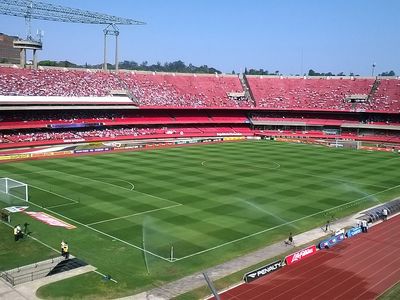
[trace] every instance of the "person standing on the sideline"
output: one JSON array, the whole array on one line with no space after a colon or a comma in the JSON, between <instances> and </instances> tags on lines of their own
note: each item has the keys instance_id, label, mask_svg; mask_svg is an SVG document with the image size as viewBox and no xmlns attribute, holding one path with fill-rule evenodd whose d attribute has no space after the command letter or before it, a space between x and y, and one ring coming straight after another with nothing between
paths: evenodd
<instances>
[{"instance_id":1,"label":"person standing on the sideline","mask_svg":"<svg viewBox=\"0 0 400 300\"><path fill-rule=\"evenodd\" d=\"M14 233L14 237L15 241L18 241L19 239L18 231L17 226L14 226L13 233Z\"/></svg>"},{"instance_id":2,"label":"person standing on the sideline","mask_svg":"<svg viewBox=\"0 0 400 300\"><path fill-rule=\"evenodd\" d=\"M20 225L18 224L16 227L17 231L18 239L22 239L24 236Z\"/></svg>"},{"instance_id":3,"label":"person standing on the sideline","mask_svg":"<svg viewBox=\"0 0 400 300\"><path fill-rule=\"evenodd\" d=\"M383 221L386 221L388 216L388 210L385 208L383 208L382 213Z\"/></svg>"},{"instance_id":4,"label":"person standing on the sideline","mask_svg":"<svg viewBox=\"0 0 400 300\"><path fill-rule=\"evenodd\" d=\"M289 244L294 246L294 243L292 233L290 232L288 239Z\"/></svg>"},{"instance_id":5,"label":"person standing on the sideline","mask_svg":"<svg viewBox=\"0 0 400 300\"><path fill-rule=\"evenodd\" d=\"M61 242L61 256L65 256L64 251L65 243L63 239Z\"/></svg>"},{"instance_id":6,"label":"person standing on the sideline","mask_svg":"<svg viewBox=\"0 0 400 300\"><path fill-rule=\"evenodd\" d=\"M69 259L69 247L67 243L68 242L64 242L64 245L63 250L65 259Z\"/></svg>"},{"instance_id":7,"label":"person standing on the sideline","mask_svg":"<svg viewBox=\"0 0 400 300\"><path fill-rule=\"evenodd\" d=\"M330 230L330 220L327 220L325 227L325 232L329 232L327 231Z\"/></svg>"},{"instance_id":8,"label":"person standing on the sideline","mask_svg":"<svg viewBox=\"0 0 400 300\"><path fill-rule=\"evenodd\" d=\"M29 223L25 222L24 225L24 233L25 235L29 235L31 233L28 229Z\"/></svg>"},{"instance_id":9,"label":"person standing on the sideline","mask_svg":"<svg viewBox=\"0 0 400 300\"><path fill-rule=\"evenodd\" d=\"M287 242L285 239L285 245L293 245L294 247L294 243L292 234L290 231L289 236Z\"/></svg>"},{"instance_id":10,"label":"person standing on the sideline","mask_svg":"<svg viewBox=\"0 0 400 300\"><path fill-rule=\"evenodd\" d=\"M362 220L361 222L361 226L362 232L367 233L368 231L368 225L366 220Z\"/></svg>"}]
</instances>

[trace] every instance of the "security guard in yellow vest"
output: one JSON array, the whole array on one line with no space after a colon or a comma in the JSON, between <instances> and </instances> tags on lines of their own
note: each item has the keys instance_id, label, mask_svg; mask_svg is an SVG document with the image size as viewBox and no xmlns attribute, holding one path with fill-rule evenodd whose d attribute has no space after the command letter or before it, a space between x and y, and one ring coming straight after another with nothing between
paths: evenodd
<instances>
[{"instance_id":1,"label":"security guard in yellow vest","mask_svg":"<svg viewBox=\"0 0 400 300\"><path fill-rule=\"evenodd\" d=\"M65 259L69 259L69 248L67 243L65 241L64 243L63 251L64 253Z\"/></svg>"}]
</instances>

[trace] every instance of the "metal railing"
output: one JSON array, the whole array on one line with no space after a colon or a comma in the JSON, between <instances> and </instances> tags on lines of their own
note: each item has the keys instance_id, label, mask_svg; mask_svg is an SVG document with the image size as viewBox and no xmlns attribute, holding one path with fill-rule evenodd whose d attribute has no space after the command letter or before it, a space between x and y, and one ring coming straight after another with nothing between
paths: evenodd
<instances>
[{"instance_id":1,"label":"metal railing","mask_svg":"<svg viewBox=\"0 0 400 300\"><path fill-rule=\"evenodd\" d=\"M39 279L45 277L53 268L65 259L62 257L57 257L52 259L45 261L32 264L6 271L0 273L0 277L13 286L27 282Z\"/></svg>"}]
</instances>

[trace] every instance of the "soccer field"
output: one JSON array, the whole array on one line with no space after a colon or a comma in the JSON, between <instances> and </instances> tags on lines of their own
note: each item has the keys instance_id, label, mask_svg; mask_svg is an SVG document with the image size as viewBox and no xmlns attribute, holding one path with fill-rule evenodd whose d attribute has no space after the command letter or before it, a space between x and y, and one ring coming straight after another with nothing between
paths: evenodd
<instances>
[{"instance_id":1,"label":"soccer field","mask_svg":"<svg viewBox=\"0 0 400 300\"><path fill-rule=\"evenodd\" d=\"M110 274L119 282L116 293L120 295L141 289L152 284L174 279L206 268L287 237L289 232L296 234L325 223L328 218L342 216L400 195L400 179L398 175L400 158L397 154L326 148L319 146L261 141L253 142L228 143L78 157L2 164L0 170L0 177L8 177L29 184L29 210L45 212L77 227L70 230L50 226L31 219L25 214L13 214L13 223L29 221L35 238L58 250L61 239L68 240L72 254L97 267L101 273ZM10 205L9 199L0 203L2 207Z\"/></svg>"}]
</instances>

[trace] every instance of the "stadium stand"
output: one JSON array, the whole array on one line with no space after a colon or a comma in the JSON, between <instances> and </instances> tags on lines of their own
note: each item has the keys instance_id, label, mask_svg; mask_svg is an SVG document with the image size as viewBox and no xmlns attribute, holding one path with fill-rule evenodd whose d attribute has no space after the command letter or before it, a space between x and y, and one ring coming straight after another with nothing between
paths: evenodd
<instances>
[{"instance_id":1,"label":"stadium stand","mask_svg":"<svg viewBox=\"0 0 400 300\"><path fill-rule=\"evenodd\" d=\"M276 77L248 76L247 80L258 107L273 109L308 110L349 111L372 111L399 112L400 108L400 102L399 87L400 81L395 79L385 80L379 80L376 89L373 89L375 83L375 79L369 78L344 78L340 77L336 78L332 78L326 77L322 78ZM358 95L361 101L351 101L351 98Z\"/></svg>"},{"instance_id":2,"label":"stadium stand","mask_svg":"<svg viewBox=\"0 0 400 300\"><path fill-rule=\"evenodd\" d=\"M179 74L162 74L154 73L122 72L119 76L126 83L128 88L137 99L139 99L142 106L157 107L168 107L172 108L183 107L212 107L216 108L223 107L247 107L250 105L248 101L231 99L228 94L234 92L243 92L242 86L237 76L221 75L213 75Z\"/></svg>"},{"instance_id":3,"label":"stadium stand","mask_svg":"<svg viewBox=\"0 0 400 300\"><path fill-rule=\"evenodd\" d=\"M400 82L398 78L318 77L248 76L244 78L234 75L184 74L122 71L118 73L76 69L47 69L33 70L14 67L0 67L0 97L11 99L0 103L0 147L5 148L73 142L172 137L255 135L262 137L318 138L345 139L377 142L400 143ZM104 107L96 103L97 99L108 101L108 97L114 98L112 91L127 91L138 103L123 102L125 109L118 106ZM45 101L54 96L65 101L74 97L80 97L96 104L88 109L79 108L79 103L62 104ZM10 109L15 95L28 99L30 107L26 108L24 103ZM36 109L35 102L40 97L41 107ZM249 91L250 96L241 97L243 90Z\"/></svg>"},{"instance_id":4,"label":"stadium stand","mask_svg":"<svg viewBox=\"0 0 400 300\"><path fill-rule=\"evenodd\" d=\"M13 96L52 96L69 97L73 96L88 97L97 97L109 95L111 90L123 89L119 80L109 73L97 71L66 70L55 69L37 70L2 67L0 69L0 95Z\"/></svg>"}]
</instances>

